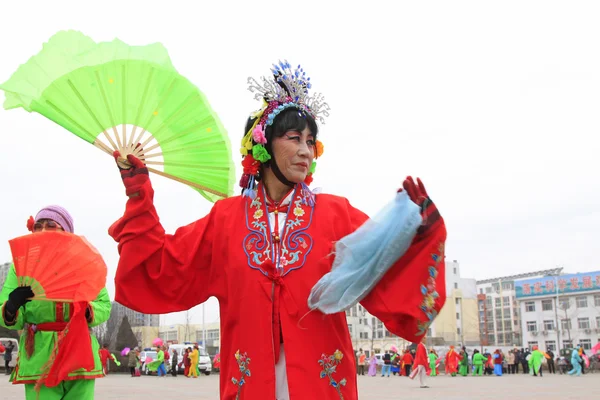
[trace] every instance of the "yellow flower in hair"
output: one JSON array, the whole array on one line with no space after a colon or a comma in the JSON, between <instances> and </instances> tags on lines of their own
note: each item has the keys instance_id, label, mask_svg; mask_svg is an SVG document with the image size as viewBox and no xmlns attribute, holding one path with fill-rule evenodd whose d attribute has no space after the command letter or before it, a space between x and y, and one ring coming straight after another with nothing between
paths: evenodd
<instances>
[{"instance_id":1,"label":"yellow flower in hair","mask_svg":"<svg viewBox=\"0 0 600 400\"><path fill-rule=\"evenodd\" d=\"M322 142L318 140L316 141L315 158L317 158L321 157L324 151L324 146Z\"/></svg>"},{"instance_id":2,"label":"yellow flower in hair","mask_svg":"<svg viewBox=\"0 0 600 400\"><path fill-rule=\"evenodd\" d=\"M240 152L242 156L246 156L248 155L248 151L246 147L245 146L240 148Z\"/></svg>"}]
</instances>

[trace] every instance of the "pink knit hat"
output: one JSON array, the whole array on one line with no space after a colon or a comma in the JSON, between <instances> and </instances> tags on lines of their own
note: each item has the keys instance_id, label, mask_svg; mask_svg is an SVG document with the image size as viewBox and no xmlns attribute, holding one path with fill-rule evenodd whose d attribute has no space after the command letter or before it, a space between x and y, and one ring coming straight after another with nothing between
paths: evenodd
<instances>
[{"instance_id":1,"label":"pink knit hat","mask_svg":"<svg viewBox=\"0 0 600 400\"><path fill-rule=\"evenodd\" d=\"M54 221L62 226L65 231L70 233L74 233L74 227L73 220L71 216L66 209L57 205L51 205L44 208L39 211L35 218L35 222L44 219L48 219Z\"/></svg>"}]
</instances>

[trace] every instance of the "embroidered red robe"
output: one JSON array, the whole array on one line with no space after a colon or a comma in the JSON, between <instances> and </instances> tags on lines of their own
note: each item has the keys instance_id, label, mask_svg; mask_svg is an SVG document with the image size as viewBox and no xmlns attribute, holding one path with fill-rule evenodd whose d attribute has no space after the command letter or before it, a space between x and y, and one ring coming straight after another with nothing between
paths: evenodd
<instances>
[{"instance_id":1,"label":"embroidered red robe","mask_svg":"<svg viewBox=\"0 0 600 400\"><path fill-rule=\"evenodd\" d=\"M294 400L315 399L358 399L352 344L344 313L325 315L318 311L308 312L307 299L313 285L332 268L334 242L351 233L367 220L367 216L351 206L345 198L318 193L312 207L302 199L306 194L297 186L289 209L283 236L275 235L268 219L264 188L260 185L257 198L234 197L216 202L208 216L178 230L172 235L165 234L153 204L153 191L149 182L142 187L139 195L128 200L124 216L111 227L109 233L119 244L120 259L116 277L116 301L138 311L148 313L166 313L186 310L214 296L220 302L221 340L221 368L220 383L221 399L259 400L275 400L275 369L278 330L283 335L290 398ZM405 255L397 261L361 304L371 313L384 322L388 330L408 340L418 342L445 301L444 263L444 244L446 233L443 221L437 213L428 218L428 227L420 232ZM274 268L275 250L279 251L281 274Z\"/></svg>"}]
</instances>

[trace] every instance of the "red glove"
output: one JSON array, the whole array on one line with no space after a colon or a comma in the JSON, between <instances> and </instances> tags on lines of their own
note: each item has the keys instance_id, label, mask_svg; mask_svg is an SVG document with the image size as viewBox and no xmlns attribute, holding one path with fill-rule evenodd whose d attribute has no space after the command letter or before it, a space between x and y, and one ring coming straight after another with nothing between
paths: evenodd
<instances>
[{"instance_id":1,"label":"red glove","mask_svg":"<svg viewBox=\"0 0 600 400\"><path fill-rule=\"evenodd\" d=\"M423 184L418 177L416 185L411 175L409 176L403 181L403 186L412 201L417 205L421 207L421 213L423 221L417 232L417 235L422 235L424 234L441 220L441 217L437 208L431 200ZM399 192L403 190L400 188Z\"/></svg>"},{"instance_id":2,"label":"red glove","mask_svg":"<svg viewBox=\"0 0 600 400\"><path fill-rule=\"evenodd\" d=\"M149 173L145 164L132 154L127 155L127 159L132 166L128 169L121 168L118 163L118 158L121 156L119 151L115 151L113 155L120 170L122 179L126 189L126 194L131 197L137 195L144 184L149 181Z\"/></svg>"}]
</instances>

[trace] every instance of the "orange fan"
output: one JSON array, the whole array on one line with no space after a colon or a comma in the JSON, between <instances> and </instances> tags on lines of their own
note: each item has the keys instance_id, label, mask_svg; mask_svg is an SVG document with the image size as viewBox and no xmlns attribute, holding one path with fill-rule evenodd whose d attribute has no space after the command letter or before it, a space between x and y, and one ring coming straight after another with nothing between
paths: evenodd
<instances>
[{"instance_id":1,"label":"orange fan","mask_svg":"<svg viewBox=\"0 0 600 400\"><path fill-rule=\"evenodd\" d=\"M42 300L68 302L90 301L94 300L105 285L107 272L107 267L98 251L83 237L69 233L52 231L29 234L9 241L19 286L31 286L35 300Z\"/></svg>"}]
</instances>

